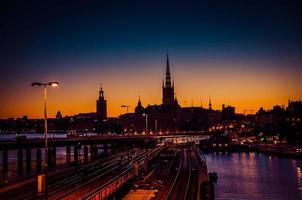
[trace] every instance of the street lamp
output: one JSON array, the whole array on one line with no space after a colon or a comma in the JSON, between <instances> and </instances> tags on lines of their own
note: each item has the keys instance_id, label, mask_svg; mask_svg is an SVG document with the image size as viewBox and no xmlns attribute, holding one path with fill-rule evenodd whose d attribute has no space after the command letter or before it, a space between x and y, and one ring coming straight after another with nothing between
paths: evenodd
<instances>
[{"instance_id":1,"label":"street lamp","mask_svg":"<svg viewBox=\"0 0 302 200\"><path fill-rule=\"evenodd\" d=\"M130 163L130 152L129 137L129 128L127 131L127 146L128 160L128 166ZM127 113L128 115L128 110L130 106L128 105L121 105L122 108L126 108Z\"/></svg>"},{"instance_id":2,"label":"street lamp","mask_svg":"<svg viewBox=\"0 0 302 200\"><path fill-rule=\"evenodd\" d=\"M157 136L157 119L155 119L155 133Z\"/></svg>"},{"instance_id":3,"label":"street lamp","mask_svg":"<svg viewBox=\"0 0 302 200\"><path fill-rule=\"evenodd\" d=\"M30 85L36 87L43 87L44 89L44 128L45 146L45 159L44 163L45 173L45 199L47 200L48 198L47 182L48 170L48 135L47 118L47 86L55 87L59 86L59 83L57 82L39 83L41 82L34 82Z\"/></svg>"},{"instance_id":4,"label":"street lamp","mask_svg":"<svg viewBox=\"0 0 302 200\"><path fill-rule=\"evenodd\" d=\"M143 115L145 118L145 133L147 136L148 130L148 114L147 113L143 113Z\"/></svg>"},{"instance_id":5,"label":"street lamp","mask_svg":"<svg viewBox=\"0 0 302 200\"><path fill-rule=\"evenodd\" d=\"M130 106L128 105L121 105L121 107L126 108L127 113L128 115L128 111Z\"/></svg>"}]
</instances>

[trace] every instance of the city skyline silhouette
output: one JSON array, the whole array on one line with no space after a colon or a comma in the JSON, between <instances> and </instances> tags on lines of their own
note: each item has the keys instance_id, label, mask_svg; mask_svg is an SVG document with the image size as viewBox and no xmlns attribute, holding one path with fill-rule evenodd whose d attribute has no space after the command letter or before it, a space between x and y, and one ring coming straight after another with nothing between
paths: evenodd
<instances>
[{"instance_id":1,"label":"city skyline silhouette","mask_svg":"<svg viewBox=\"0 0 302 200\"><path fill-rule=\"evenodd\" d=\"M246 109L272 108L274 104L286 105L289 99L299 100L302 96L300 75L302 71L301 66L302 35L300 6L299 2L271 1L256 3L252 1L244 2L236 1L232 4L210 2L174 3L164 2L140 3L135 1L119 3L92 2L88 4L77 2L71 6L67 3L60 4L36 2L31 4L10 2L5 5L2 14L2 38L5 43L0 46L0 77L4 84L0 84L0 118L17 117L24 115L35 118L42 117L40 91L27 86L34 81L58 81L62 83L58 89L49 91L49 113L53 118L57 110L61 110L64 115L71 115L81 112L94 112L99 82L103 82L108 101L108 116L117 116L123 112L119 105L127 104L135 106L139 94L143 104L159 104L161 100L161 84L165 71L165 54L169 51L172 73L176 82L175 92L181 105L200 105L200 101L207 102L210 95L213 100L213 108L220 108L223 103L235 106L237 111L242 113Z\"/></svg>"}]
</instances>

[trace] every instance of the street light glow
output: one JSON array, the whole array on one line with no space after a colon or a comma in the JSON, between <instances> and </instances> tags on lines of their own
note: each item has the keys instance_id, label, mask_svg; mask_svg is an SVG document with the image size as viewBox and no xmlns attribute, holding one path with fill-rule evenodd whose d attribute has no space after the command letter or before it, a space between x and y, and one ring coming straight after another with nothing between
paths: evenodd
<instances>
[{"instance_id":1,"label":"street light glow","mask_svg":"<svg viewBox=\"0 0 302 200\"><path fill-rule=\"evenodd\" d=\"M30 85L35 86L42 86L43 84L38 82L34 82Z\"/></svg>"},{"instance_id":2,"label":"street light glow","mask_svg":"<svg viewBox=\"0 0 302 200\"><path fill-rule=\"evenodd\" d=\"M37 86L35 87L40 86L45 86L49 85L50 86L55 87L59 86L59 82L52 82L44 83L38 82L34 82L30 85L33 86Z\"/></svg>"},{"instance_id":3,"label":"street light glow","mask_svg":"<svg viewBox=\"0 0 302 200\"><path fill-rule=\"evenodd\" d=\"M59 83L57 82L49 82L49 85L53 87L55 87L59 86Z\"/></svg>"}]
</instances>

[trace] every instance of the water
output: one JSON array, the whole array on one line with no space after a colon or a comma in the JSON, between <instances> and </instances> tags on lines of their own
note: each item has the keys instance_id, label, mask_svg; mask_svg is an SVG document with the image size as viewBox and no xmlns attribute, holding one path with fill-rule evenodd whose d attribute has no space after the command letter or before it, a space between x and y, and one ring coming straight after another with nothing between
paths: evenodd
<instances>
[{"instance_id":1,"label":"water","mask_svg":"<svg viewBox=\"0 0 302 200\"><path fill-rule=\"evenodd\" d=\"M207 160L208 170L217 172L218 176L218 181L215 185L216 200L241 200L243 199L248 200L295 200L302 199L302 160L296 160L284 158L274 157L262 154L250 153L235 153L229 154L214 153L206 155Z\"/></svg>"}]
</instances>

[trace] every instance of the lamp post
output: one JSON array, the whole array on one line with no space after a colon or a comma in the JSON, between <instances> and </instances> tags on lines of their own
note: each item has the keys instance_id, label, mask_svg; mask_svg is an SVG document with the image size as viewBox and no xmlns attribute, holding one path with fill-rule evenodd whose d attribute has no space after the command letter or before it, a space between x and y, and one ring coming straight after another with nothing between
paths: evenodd
<instances>
[{"instance_id":1,"label":"lamp post","mask_svg":"<svg viewBox=\"0 0 302 200\"><path fill-rule=\"evenodd\" d=\"M127 130L127 147L128 161L128 166L130 163L130 152L129 137L129 127ZM128 105L121 105L122 108L126 108L126 114L128 114L128 110L130 106Z\"/></svg>"},{"instance_id":2,"label":"lamp post","mask_svg":"<svg viewBox=\"0 0 302 200\"><path fill-rule=\"evenodd\" d=\"M148 114L147 113L143 113L143 115L145 118L145 133L147 136L148 132Z\"/></svg>"},{"instance_id":3,"label":"lamp post","mask_svg":"<svg viewBox=\"0 0 302 200\"><path fill-rule=\"evenodd\" d=\"M157 135L157 119L155 119L155 135Z\"/></svg>"},{"instance_id":4,"label":"lamp post","mask_svg":"<svg viewBox=\"0 0 302 200\"><path fill-rule=\"evenodd\" d=\"M121 105L121 107L126 108L126 112L128 115L128 111L130 106L128 105Z\"/></svg>"},{"instance_id":5,"label":"lamp post","mask_svg":"<svg viewBox=\"0 0 302 200\"><path fill-rule=\"evenodd\" d=\"M45 159L44 163L45 173L45 199L47 200L48 198L47 180L48 178L48 135L47 118L47 86L56 87L60 84L57 82L51 82L45 83L35 82L31 84L31 86L38 87L43 87L44 89L44 129L45 147Z\"/></svg>"}]
</instances>

